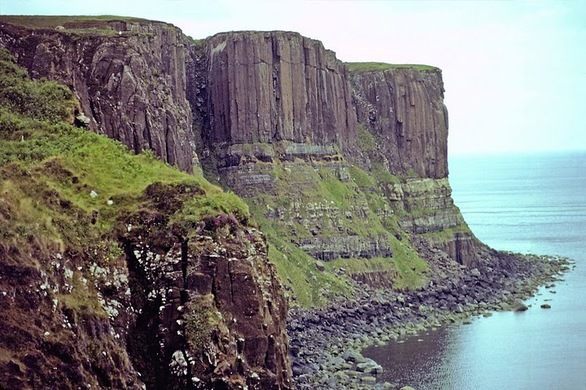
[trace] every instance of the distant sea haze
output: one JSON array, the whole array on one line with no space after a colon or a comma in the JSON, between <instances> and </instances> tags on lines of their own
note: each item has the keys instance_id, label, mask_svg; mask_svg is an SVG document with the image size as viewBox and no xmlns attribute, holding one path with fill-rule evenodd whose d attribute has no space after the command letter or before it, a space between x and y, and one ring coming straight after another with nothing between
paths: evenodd
<instances>
[{"instance_id":1,"label":"distant sea haze","mask_svg":"<svg viewBox=\"0 0 586 390\"><path fill-rule=\"evenodd\" d=\"M528 311L520 313L507 312L495 313L492 317L475 319L472 324L446 327L379 348L370 355L385 367L384 378L396 383L409 384L418 389L586 389L586 152L554 153L452 157L450 161L450 178L454 198L471 228L479 239L496 249L541 254L555 254L574 258L577 266L552 288L542 288L537 295L526 302L530 307ZM551 305L551 309L541 309L540 305L546 302Z\"/></svg>"}]
</instances>

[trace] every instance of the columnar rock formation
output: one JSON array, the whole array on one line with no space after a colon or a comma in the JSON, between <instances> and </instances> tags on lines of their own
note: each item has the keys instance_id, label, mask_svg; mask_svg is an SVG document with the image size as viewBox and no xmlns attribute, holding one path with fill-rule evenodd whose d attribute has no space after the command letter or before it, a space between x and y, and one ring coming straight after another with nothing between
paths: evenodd
<instances>
[{"instance_id":1,"label":"columnar rock formation","mask_svg":"<svg viewBox=\"0 0 586 390\"><path fill-rule=\"evenodd\" d=\"M271 163L294 160L335 162L335 172L343 172L349 162L368 168L380 162L387 172L398 177L409 177L409 182L385 190L389 203L404 212L400 223L409 233L418 234L454 229L459 233L433 242L464 264L472 262L478 242L470 236L458 210L454 207L449 186L445 181L433 183L428 180L447 178L447 111L443 103L443 85L440 69L424 66L389 66L385 69L347 66L319 42L292 32L258 32L250 31L221 33L201 41L193 41L172 25L135 19L116 19L97 22L67 21L60 29L18 27L19 21L8 17L0 24L0 44L12 51L33 77L53 78L68 84L80 98L80 114L87 116L92 129L119 140L134 150L151 149L164 160L190 171L198 161L197 151L207 175L244 196L253 197L260 193L276 194L277 178ZM300 246L310 248L332 248L332 237L298 239ZM374 140L374 150L365 150L360 138L365 133ZM367 240L360 245L379 247L379 243Z\"/></svg>"},{"instance_id":2,"label":"columnar rock formation","mask_svg":"<svg viewBox=\"0 0 586 390\"><path fill-rule=\"evenodd\" d=\"M320 145L345 145L355 138L355 114L352 106L350 90L347 80L347 72L344 64L337 60L333 52L325 50L321 42L303 37L297 33L279 32L243 32L218 34L206 40L208 64L208 106L210 121L209 133L206 138L213 143L227 142L232 144L271 143L282 141Z\"/></svg>"},{"instance_id":3,"label":"columnar rock formation","mask_svg":"<svg viewBox=\"0 0 586 390\"><path fill-rule=\"evenodd\" d=\"M390 65L369 69L368 63L361 67L358 63L350 76L359 124L365 127L374 137L377 147L368 152L370 159L382 160L390 172L409 178L402 183L386 187L385 191L390 200L402 209L401 227L413 234L422 234L430 244L447 252L452 258L460 263L469 265L477 260L478 252L484 250L483 245L471 234L451 197L451 190L448 180L447 153L448 113L443 101L444 88L440 69L422 65Z\"/></svg>"},{"instance_id":4,"label":"columnar rock formation","mask_svg":"<svg viewBox=\"0 0 586 390\"><path fill-rule=\"evenodd\" d=\"M350 74L356 106L358 121L367 127L380 138L384 154L388 158L391 171L406 174L411 172L420 177L439 178L447 177L447 147L448 117L447 110L443 102L443 83L440 69L420 66L418 67L399 67L376 71L355 71Z\"/></svg>"},{"instance_id":5,"label":"columnar rock formation","mask_svg":"<svg viewBox=\"0 0 586 390\"><path fill-rule=\"evenodd\" d=\"M202 168L204 174L246 198L256 218L267 231L271 247L291 272L281 273L281 280L309 295L330 297L313 270L329 273L325 279L330 287L347 273L343 266L335 272L314 260L354 261L356 280L383 287L394 286L402 271L417 280L416 265L426 267L422 257L442 251L461 264L471 265L487 250L470 232L453 201L447 177L447 111L443 103L443 85L440 69L421 66L353 66L342 63L318 41L290 32L224 32L201 41L194 41L172 25L130 18L46 18L0 17L0 48L8 49L33 78L50 78L67 84L79 99L77 123L116 139L137 152L148 148L165 161L187 171ZM168 206L159 194L153 194L151 214L138 210L118 236L125 249L124 285L112 293L130 306L120 327L130 343L127 349L102 331L97 335L118 346L112 350L121 363L118 371L105 367L80 368L79 375L100 379L97 371L111 371L99 385L134 388L142 382L152 387L202 386L198 381L230 388L288 388L290 384L285 327L286 304L270 263L264 239L255 231L224 217L179 231L163 211ZM20 366L6 366L18 376L18 386L28 383ZM214 331L202 340L201 322L209 322ZM80 365L87 352L74 350ZM152 361L144 358L146 352L156 354ZM30 341L40 336L25 336Z\"/></svg>"}]
</instances>

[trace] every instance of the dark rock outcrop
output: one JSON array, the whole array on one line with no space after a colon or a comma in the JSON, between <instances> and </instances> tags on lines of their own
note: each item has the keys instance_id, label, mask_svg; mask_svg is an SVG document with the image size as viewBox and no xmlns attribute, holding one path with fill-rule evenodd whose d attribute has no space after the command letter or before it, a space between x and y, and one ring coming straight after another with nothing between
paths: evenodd
<instances>
[{"instance_id":1,"label":"dark rock outcrop","mask_svg":"<svg viewBox=\"0 0 586 390\"><path fill-rule=\"evenodd\" d=\"M120 218L115 231L124 253L113 254L110 244L99 241L84 243L79 248L48 246L43 237L0 242L0 350L0 387L9 389L38 388L76 389L82 387L128 389L152 388L161 389L242 389L291 389L291 375L285 326L287 307L275 270L268 260L266 242L261 233L243 225L232 216L222 215L205 219L196 224L171 218L187 198L204 195L198 186L153 184L146 189L138 210ZM90 217L69 204L67 212L77 212L80 228L90 224ZM5 228L10 221L0 212L0 226Z\"/></svg>"},{"instance_id":2,"label":"dark rock outcrop","mask_svg":"<svg viewBox=\"0 0 586 390\"><path fill-rule=\"evenodd\" d=\"M129 352L131 359L148 388L240 388L269 389L288 388L290 384L287 336L285 330L287 306L274 270L267 257L267 245L259 231L244 228L233 216L223 215L207 218L194 229L170 221L169 214L181 205L180 200L190 196L189 188L174 188L156 184L149 186L145 192L152 209L142 210L124 218L119 230L128 266L133 305L139 314L129 332ZM169 198L176 201L176 207L169 207Z\"/></svg>"}]
</instances>

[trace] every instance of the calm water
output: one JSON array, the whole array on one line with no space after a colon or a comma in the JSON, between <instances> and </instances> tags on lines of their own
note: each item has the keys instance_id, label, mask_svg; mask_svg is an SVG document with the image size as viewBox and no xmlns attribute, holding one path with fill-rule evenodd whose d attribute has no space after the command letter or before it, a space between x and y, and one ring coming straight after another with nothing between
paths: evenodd
<instances>
[{"instance_id":1,"label":"calm water","mask_svg":"<svg viewBox=\"0 0 586 390\"><path fill-rule=\"evenodd\" d=\"M475 234L486 243L498 249L545 254L559 254L576 259L576 269L565 276L565 281L557 283L553 293L542 289L537 296L526 301L533 306L524 313L495 313L492 317L475 319L472 324L446 327L382 347L372 348L364 354L379 362L385 369L385 379L402 384L410 384L419 389L586 389L586 152L581 153L472 157L458 157L450 159L450 179L455 200ZM547 311L538 306L547 300L553 307Z\"/></svg>"}]
</instances>

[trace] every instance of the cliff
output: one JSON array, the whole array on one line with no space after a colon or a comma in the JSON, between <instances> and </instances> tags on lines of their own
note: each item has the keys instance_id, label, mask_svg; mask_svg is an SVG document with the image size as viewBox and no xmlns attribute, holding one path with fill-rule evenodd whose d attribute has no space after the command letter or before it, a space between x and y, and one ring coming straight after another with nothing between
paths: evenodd
<instances>
[{"instance_id":1,"label":"cliff","mask_svg":"<svg viewBox=\"0 0 586 390\"><path fill-rule=\"evenodd\" d=\"M208 67L208 106L210 122L209 134L205 138L210 143L250 144L257 143L273 143L284 141L301 144L344 146L355 136L355 119L345 65L335 58L334 52L325 50L321 42L303 37L297 33L277 32L242 32L218 34L206 40Z\"/></svg>"},{"instance_id":2,"label":"cliff","mask_svg":"<svg viewBox=\"0 0 586 390\"><path fill-rule=\"evenodd\" d=\"M487 248L473 236L453 201L448 180L447 151L448 119L447 109L443 102L444 89L440 69L424 65L396 65L380 63L348 63L359 126L363 126L362 133L372 137L368 146L362 148L366 155L368 164L382 164L388 171L405 178L402 182L383 186L383 191L394 207L402 228L414 235L420 236L429 246L441 249L460 264L473 265L486 255Z\"/></svg>"},{"instance_id":3,"label":"cliff","mask_svg":"<svg viewBox=\"0 0 586 390\"><path fill-rule=\"evenodd\" d=\"M248 208L237 196L222 191L197 174L187 175L145 154L134 155L116 141L70 125L79 103L67 87L51 81L31 81L3 48L0 52L0 327L0 387L9 389L38 388L76 389L82 387L128 389L227 388L291 388L291 378L286 327L287 304L274 267L269 261L266 240L260 232L248 225Z\"/></svg>"},{"instance_id":4,"label":"cliff","mask_svg":"<svg viewBox=\"0 0 586 390\"><path fill-rule=\"evenodd\" d=\"M288 303L297 306L329 305L335 299L352 297L364 283L378 289L413 290L425 288L437 272L494 261L489 250L472 235L451 197L447 163L448 120L440 69L426 66L361 63L344 64L318 41L290 32L230 32L195 41L170 24L130 18L104 17L4 17L0 17L0 47L7 48L32 79L48 78L67 85L68 112L56 118L20 112L25 125L14 124L15 97L8 81L3 86L7 100L2 126L9 129L2 169L14 204L21 195L32 200L9 207L22 209L23 220L3 248L7 267L16 266L6 279L12 314L0 323L19 337L1 348L8 350L0 372L16 386L38 386L55 383L44 373L65 366L80 367L56 379L71 387L83 382L105 387L203 387L207 386L288 388L292 383L284 323ZM40 217L71 209L70 218L29 237L52 237L47 247L31 247L18 232L36 225L23 216L37 210L28 204L41 204ZM77 129L57 132L54 122L69 121L119 141L136 153L148 148L164 161L194 175L182 173L142 155L133 158L95 134ZM19 324L35 310L57 313L29 330ZM67 228L76 215L90 235ZM200 173L244 198L222 192L201 177ZM42 342L45 328L65 346ZM52 189L46 200L35 198L38 186ZM32 171L34 185L14 184ZM29 287L19 292L15 287L23 274ZM37 134L38 122L25 122L27 115L49 127ZM116 249L103 255L93 245ZM36 297L33 303L20 305L27 295ZM36 348L42 351L33 359L26 356ZM267 236L248 225L250 218ZM29 348L20 354L16 346L25 343ZM45 153L33 146L51 144ZM99 357L106 348L116 356ZM7 218L6 227L16 224Z\"/></svg>"},{"instance_id":5,"label":"cliff","mask_svg":"<svg viewBox=\"0 0 586 390\"><path fill-rule=\"evenodd\" d=\"M443 103L443 84L440 70L429 66L362 63L344 64L319 42L289 31L221 33L201 41L194 41L169 24L129 18L32 18L4 17L0 31L0 43L12 51L33 77L47 77L65 82L80 99L79 117L89 117L89 127L123 142L135 151L148 147L165 161L189 171L200 162L206 176L247 198L253 209L266 208L254 217L269 221L278 232L310 256L302 261L312 264L311 257L326 260L341 258L392 258L393 246L387 236L421 235L429 245L445 251L463 265L474 263L483 247L470 233L453 201L447 178L447 111ZM365 194L351 173L361 170L376 184ZM363 220L373 212L385 227L375 233ZM373 191L378 201L373 205ZM279 210L280 220L272 210Z\"/></svg>"}]
</instances>

